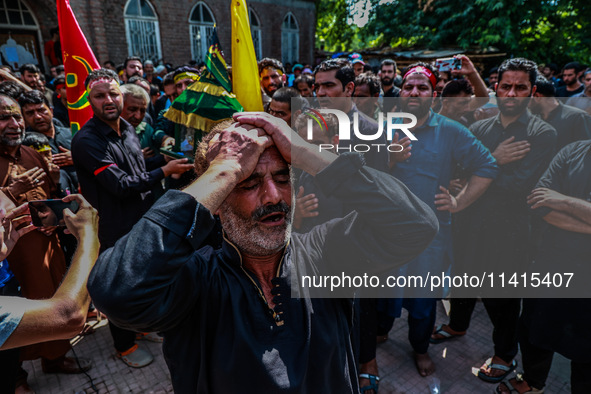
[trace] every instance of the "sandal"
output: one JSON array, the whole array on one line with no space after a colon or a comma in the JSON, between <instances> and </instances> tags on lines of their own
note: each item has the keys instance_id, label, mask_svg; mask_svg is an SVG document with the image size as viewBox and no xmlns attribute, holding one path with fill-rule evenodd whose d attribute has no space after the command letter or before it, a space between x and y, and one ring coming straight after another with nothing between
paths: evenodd
<instances>
[{"instance_id":1,"label":"sandal","mask_svg":"<svg viewBox=\"0 0 591 394\"><path fill-rule=\"evenodd\" d=\"M490 376L482 371L482 366L478 373L478 377L482 380L486 382L493 383L500 383L517 367L517 363L514 359L511 364L512 365L507 366L500 364L492 364L492 358L488 358L483 366L484 367L504 371L503 375L495 376Z\"/></svg>"},{"instance_id":2,"label":"sandal","mask_svg":"<svg viewBox=\"0 0 591 394\"><path fill-rule=\"evenodd\" d=\"M496 389L492 392L495 394L501 394L504 392L501 388L501 385L505 385L505 386L509 391L509 393L526 394L540 394L544 393L544 389L536 389L527 385L530 387L529 391L521 392L516 388L514 386L511 382L513 381L516 383L524 381L523 380L518 373L517 377L502 381L500 385L496 387Z\"/></svg>"},{"instance_id":3,"label":"sandal","mask_svg":"<svg viewBox=\"0 0 591 394\"><path fill-rule=\"evenodd\" d=\"M445 330L445 328L451 330L448 325L441 324L435 329L430 338L430 344L438 344L454 338L457 338L465 335L467 331L460 332L456 332L456 334L451 333ZM439 335L444 338L434 338L433 335Z\"/></svg>"},{"instance_id":4,"label":"sandal","mask_svg":"<svg viewBox=\"0 0 591 394\"><path fill-rule=\"evenodd\" d=\"M379 376L371 374L364 373L360 374L359 373L359 378L366 379L368 379L370 383L366 386L360 387L360 391L362 394L367 392L368 391L373 390L374 394L378 394L378 388L379 384L378 383L380 379Z\"/></svg>"},{"instance_id":5,"label":"sandal","mask_svg":"<svg viewBox=\"0 0 591 394\"><path fill-rule=\"evenodd\" d=\"M154 332L151 332L147 333L137 333L136 336L136 340L147 340L151 342L159 343L163 343L163 337Z\"/></svg>"},{"instance_id":6,"label":"sandal","mask_svg":"<svg viewBox=\"0 0 591 394\"><path fill-rule=\"evenodd\" d=\"M118 352L117 357L121 359L124 363L131 367L137 368L141 368L149 364L153 361L153 357L150 353L143 349L139 348L137 344L134 344L130 349L124 352Z\"/></svg>"}]
</instances>

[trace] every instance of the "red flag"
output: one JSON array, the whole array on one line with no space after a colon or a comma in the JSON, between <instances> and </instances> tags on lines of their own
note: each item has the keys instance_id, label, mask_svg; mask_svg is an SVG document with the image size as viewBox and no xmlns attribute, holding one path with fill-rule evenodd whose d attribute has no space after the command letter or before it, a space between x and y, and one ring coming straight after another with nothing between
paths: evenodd
<instances>
[{"instance_id":1,"label":"red flag","mask_svg":"<svg viewBox=\"0 0 591 394\"><path fill-rule=\"evenodd\" d=\"M73 12L70 6L69 0L57 0L57 9L62 52L66 77L67 102L71 129L73 134L77 132L94 114L88 102L88 94L83 83L91 70L101 68L93 53L84 35L81 30Z\"/></svg>"}]
</instances>

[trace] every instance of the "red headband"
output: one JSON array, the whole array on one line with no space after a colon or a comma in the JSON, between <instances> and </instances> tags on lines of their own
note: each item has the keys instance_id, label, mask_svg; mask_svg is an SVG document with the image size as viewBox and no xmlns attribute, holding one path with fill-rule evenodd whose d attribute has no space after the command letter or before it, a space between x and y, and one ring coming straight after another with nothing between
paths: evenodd
<instances>
[{"instance_id":1,"label":"red headband","mask_svg":"<svg viewBox=\"0 0 591 394\"><path fill-rule=\"evenodd\" d=\"M66 86L64 83L59 83L61 84L57 84L55 87L56 91L57 90Z\"/></svg>"},{"instance_id":2,"label":"red headband","mask_svg":"<svg viewBox=\"0 0 591 394\"><path fill-rule=\"evenodd\" d=\"M428 78L434 90L437 83L437 80L433 72L431 72L428 68L421 66L415 66L405 73L404 77L403 78L403 82L410 74L414 74L416 73L424 75Z\"/></svg>"}]
</instances>

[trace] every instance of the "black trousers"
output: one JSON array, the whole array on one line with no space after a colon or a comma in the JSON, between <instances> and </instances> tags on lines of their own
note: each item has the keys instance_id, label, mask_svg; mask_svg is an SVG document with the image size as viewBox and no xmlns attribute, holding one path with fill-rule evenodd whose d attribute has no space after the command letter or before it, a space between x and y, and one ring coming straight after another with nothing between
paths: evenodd
<instances>
[{"instance_id":1,"label":"black trousers","mask_svg":"<svg viewBox=\"0 0 591 394\"><path fill-rule=\"evenodd\" d=\"M359 361L362 365L376 358L376 337L387 335L394 325L395 318L386 313L377 311L377 300L361 298L360 301L360 346ZM408 320L409 328L408 338L411 345L416 353L423 354L427 352L429 346L429 342L436 316L436 308L433 308L432 312L427 318L421 319L414 318L409 314Z\"/></svg>"},{"instance_id":2,"label":"black trousers","mask_svg":"<svg viewBox=\"0 0 591 394\"><path fill-rule=\"evenodd\" d=\"M550 350L544 349L530 343L528 336L528 329L520 325L519 343L521 350L524 373L524 380L532 387L539 389L544 388L551 366L554 352ZM591 393L591 361L586 363L571 361L571 394L586 394Z\"/></svg>"},{"instance_id":3,"label":"black trousers","mask_svg":"<svg viewBox=\"0 0 591 394\"><path fill-rule=\"evenodd\" d=\"M409 312L408 319L409 328L408 335L409 342L416 353L421 354L427 353L430 342L430 337L432 333L436 317L436 308L432 308L432 311L428 317L420 319L412 317ZM377 336L385 335L390 331L394 324L395 318L387 314L378 312Z\"/></svg>"},{"instance_id":4,"label":"black trousers","mask_svg":"<svg viewBox=\"0 0 591 394\"><path fill-rule=\"evenodd\" d=\"M360 298L359 301L360 316L359 333L359 363L362 364L366 363L376 358L376 347L377 325L377 312L376 308L377 300L368 298Z\"/></svg>"},{"instance_id":5,"label":"black trousers","mask_svg":"<svg viewBox=\"0 0 591 394\"><path fill-rule=\"evenodd\" d=\"M128 350L134 346L136 338L136 332L120 328L115 325L109 321L109 327L114 343L115 349L119 352L124 352Z\"/></svg>"},{"instance_id":6,"label":"black trousers","mask_svg":"<svg viewBox=\"0 0 591 394\"><path fill-rule=\"evenodd\" d=\"M472 314L476 304L476 298L451 298L450 301L451 308L450 313L449 327L453 330L462 332L468 330Z\"/></svg>"},{"instance_id":7,"label":"black trousers","mask_svg":"<svg viewBox=\"0 0 591 394\"><path fill-rule=\"evenodd\" d=\"M517 354L518 350L518 332L519 318L521 307L521 299L509 298L484 298L482 300L493 326L493 332L494 354L507 363L511 362ZM451 305L450 322L449 324L450 328L456 331L464 331L468 329L472 313L475 307L476 299L452 299Z\"/></svg>"}]
</instances>

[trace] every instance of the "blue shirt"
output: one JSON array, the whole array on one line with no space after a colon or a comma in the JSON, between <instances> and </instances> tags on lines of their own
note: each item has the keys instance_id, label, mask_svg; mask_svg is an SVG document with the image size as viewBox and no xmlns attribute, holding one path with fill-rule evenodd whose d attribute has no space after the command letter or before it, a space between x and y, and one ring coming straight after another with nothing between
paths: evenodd
<instances>
[{"instance_id":1,"label":"blue shirt","mask_svg":"<svg viewBox=\"0 0 591 394\"><path fill-rule=\"evenodd\" d=\"M17 327L21 320L23 316L24 312L23 308L18 306L17 303L8 303L8 306L4 301L4 299L9 297L2 297L0 303L0 346L2 346L14 331ZM10 299L18 300L18 299L11 297Z\"/></svg>"},{"instance_id":2,"label":"blue shirt","mask_svg":"<svg viewBox=\"0 0 591 394\"><path fill-rule=\"evenodd\" d=\"M411 157L402 163L397 163L391 170L391 174L403 182L410 190L433 210L439 220L439 232L428 248L424 252L401 269L400 274L408 274L425 275L429 272L436 274L448 269L452 261L451 222L451 213L447 211L437 211L435 204L435 195L441 193L439 186L447 188L457 165L461 165L467 174L493 179L497 176L498 168L496 161L486 147L470 133L468 129L457 122L431 111L427 121L421 126L412 130L418 141L412 141Z\"/></svg>"}]
</instances>

